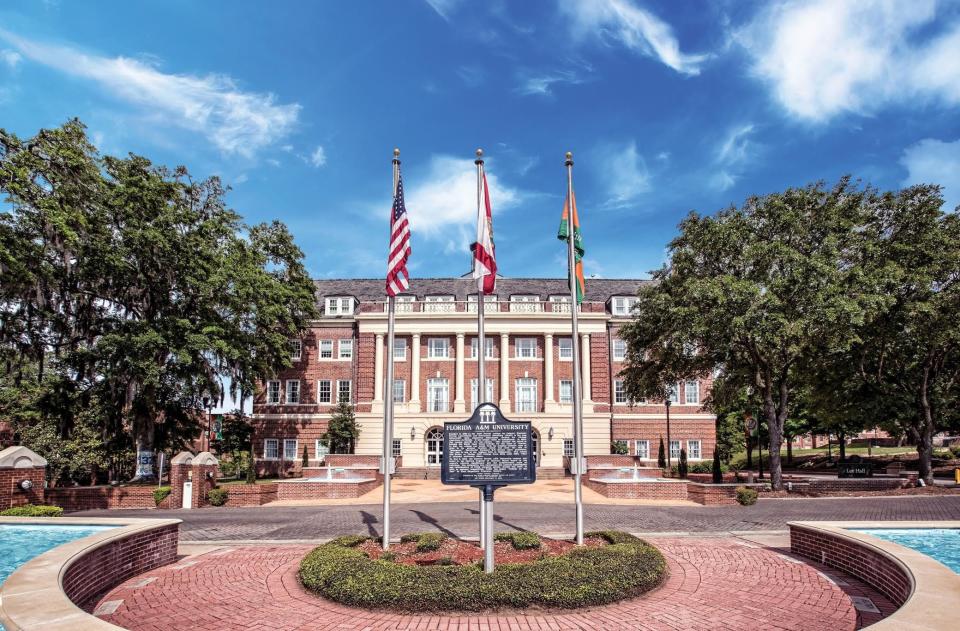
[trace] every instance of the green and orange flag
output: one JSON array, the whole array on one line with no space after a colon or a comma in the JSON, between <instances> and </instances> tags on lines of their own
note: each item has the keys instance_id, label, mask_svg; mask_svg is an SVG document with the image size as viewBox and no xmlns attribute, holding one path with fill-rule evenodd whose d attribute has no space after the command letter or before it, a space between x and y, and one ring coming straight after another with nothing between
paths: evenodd
<instances>
[{"instance_id":1,"label":"green and orange flag","mask_svg":"<svg viewBox=\"0 0 960 631\"><path fill-rule=\"evenodd\" d=\"M570 197L564 203L563 212L557 237L559 240L566 241L570 238L571 213L572 217L576 286L577 304L582 304L585 289L583 267L584 246L576 206L575 196L571 190Z\"/></svg>"}]
</instances>

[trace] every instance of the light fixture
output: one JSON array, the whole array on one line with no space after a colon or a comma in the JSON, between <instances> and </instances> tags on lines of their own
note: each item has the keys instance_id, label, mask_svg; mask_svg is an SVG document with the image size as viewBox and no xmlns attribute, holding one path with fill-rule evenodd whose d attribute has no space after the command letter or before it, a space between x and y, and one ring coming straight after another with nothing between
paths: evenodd
<instances>
[{"instance_id":1,"label":"light fixture","mask_svg":"<svg viewBox=\"0 0 960 631\"><path fill-rule=\"evenodd\" d=\"M548 431L548 439L551 440L553 439L554 435L554 428L551 426Z\"/></svg>"},{"instance_id":2,"label":"light fixture","mask_svg":"<svg viewBox=\"0 0 960 631\"><path fill-rule=\"evenodd\" d=\"M416 432L415 427L411 427L410 433L410 437L411 441L415 440L416 434Z\"/></svg>"}]
</instances>

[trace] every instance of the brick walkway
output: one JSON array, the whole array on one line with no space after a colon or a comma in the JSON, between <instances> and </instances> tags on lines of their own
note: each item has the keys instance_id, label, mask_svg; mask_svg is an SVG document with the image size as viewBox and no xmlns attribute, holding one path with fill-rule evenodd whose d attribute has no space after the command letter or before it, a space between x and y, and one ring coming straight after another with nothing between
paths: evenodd
<instances>
[{"instance_id":1,"label":"brick walkway","mask_svg":"<svg viewBox=\"0 0 960 631\"><path fill-rule=\"evenodd\" d=\"M728 506L718 507L589 505L584 507L587 529L615 529L633 532L728 532L760 530L785 530L787 521L812 520L960 520L960 495L914 497L810 499L762 499L753 507ZM182 519L181 541L258 540L312 540L346 534L379 534L381 505L357 506L226 508L206 508L198 510L90 511L72 514L76 516L147 517L169 517ZM393 534L439 530L458 536L477 536L477 504L460 502L393 506ZM525 529L547 534L572 533L574 518L573 505L497 502L495 506L496 530Z\"/></svg>"},{"instance_id":2,"label":"brick walkway","mask_svg":"<svg viewBox=\"0 0 960 631\"><path fill-rule=\"evenodd\" d=\"M876 621L881 615L859 617L850 597L867 597L886 615L894 609L886 599L851 578L794 560L781 549L764 547L743 539L714 537L708 538L651 538L668 559L671 575L664 586L646 596L603 607L552 614L542 612L496 616L415 616L364 611L336 605L303 590L296 576L299 561L310 549L309 545L228 547L182 559L175 565L164 567L129 580L103 598L98 607L100 618L135 631L254 629L287 631L300 630L362 629L377 630L407 629L472 631L597 629L610 630L724 629L729 630L792 629L832 631L854 629Z\"/></svg>"}]
</instances>

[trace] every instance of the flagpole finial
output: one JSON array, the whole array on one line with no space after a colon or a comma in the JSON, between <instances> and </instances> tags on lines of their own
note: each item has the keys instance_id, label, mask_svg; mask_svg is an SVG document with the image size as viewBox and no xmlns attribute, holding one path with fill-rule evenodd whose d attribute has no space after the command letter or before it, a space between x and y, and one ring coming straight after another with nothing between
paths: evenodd
<instances>
[{"instance_id":1,"label":"flagpole finial","mask_svg":"<svg viewBox=\"0 0 960 631\"><path fill-rule=\"evenodd\" d=\"M483 163L483 156L484 154L482 149L478 148L476 151L476 155L477 157L475 161L475 164L479 164Z\"/></svg>"},{"instance_id":2,"label":"flagpole finial","mask_svg":"<svg viewBox=\"0 0 960 631\"><path fill-rule=\"evenodd\" d=\"M393 151L394 158L399 158L400 153L400 149L399 148L395 148Z\"/></svg>"},{"instance_id":3,"label":"flagpole finial","mask_svg":"<svg viewBox=\"0 0 960 631\"><path fill-rule=\"evenodd\" d=\"M567 151L565 155L565 164L570 167L573 163L572 154L573 156L572 152L568 151Z\"/></svg>"}]
</instances>

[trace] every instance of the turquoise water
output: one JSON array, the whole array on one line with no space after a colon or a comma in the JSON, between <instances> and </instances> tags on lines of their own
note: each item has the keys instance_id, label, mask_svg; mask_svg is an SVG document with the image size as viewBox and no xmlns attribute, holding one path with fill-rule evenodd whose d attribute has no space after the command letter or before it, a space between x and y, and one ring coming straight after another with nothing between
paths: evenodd
<instances>
[{"instance_id":1,"label":"turquoise water","mask_svg":"<svg viewBox=\"0 0 960 631\"><path fill-rule=\"evenodd\" d=\"M0 584L19 567L31 559L57 546L111 528L94 526L15 525L4 524L0 526ZM0 623L0 631L4 628Z\"/></svg>"},{"instance_id":2,"label":"turquoise water","mask_svg":"<svg viewBox=\"0 0 960 631\"><path fill-rule=\"evenodd\" d=\"M933 558L960 574L960 529L907 528L903 529L874 529L856 529L856 531L871 535L916 550Z\"/></svg>"}]
</instances>

